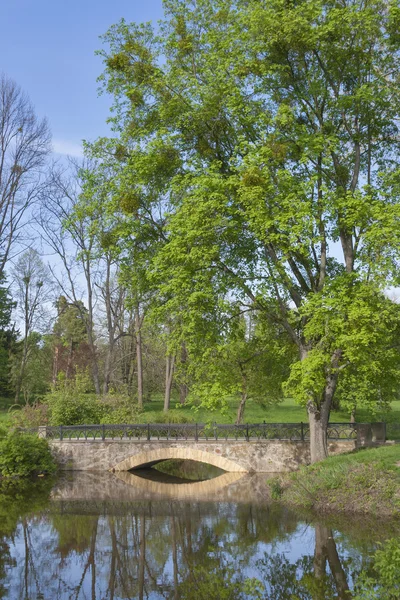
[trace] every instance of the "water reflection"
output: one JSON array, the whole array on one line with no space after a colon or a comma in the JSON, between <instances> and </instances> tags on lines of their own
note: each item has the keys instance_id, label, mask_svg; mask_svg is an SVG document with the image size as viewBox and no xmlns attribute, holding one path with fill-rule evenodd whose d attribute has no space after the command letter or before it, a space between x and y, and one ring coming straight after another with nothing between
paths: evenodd
<instances>
[{"instance_id":1,"label":"water reflection","mask_svg":"<svg viewBox=\"0 0 400 600\"><path fill-rule=\"evenodd\" d=\"M21 493L12 505L6 491L0 495L0 517L9 517L0 520L0 599L72 599L111 600L125 599L234 600L248 599L281 600L327 600L351 598L348 591L371 547L368 538L365 547L352 537L351 527L344 523L340 534L325 523L312 524L280 506L267 503L262 495L265 476L225 478L226 486L215 478L215 492L196 492L196 486L212 481L177 485L179 489L191 486L193 493L181 500L178 493L165 495L153 485L171 485L151 481L144 487L145 480L130 474L79 474L59 481L50 493L44 483L39 491L34 487Z\"/></svg>"}]
</instances>

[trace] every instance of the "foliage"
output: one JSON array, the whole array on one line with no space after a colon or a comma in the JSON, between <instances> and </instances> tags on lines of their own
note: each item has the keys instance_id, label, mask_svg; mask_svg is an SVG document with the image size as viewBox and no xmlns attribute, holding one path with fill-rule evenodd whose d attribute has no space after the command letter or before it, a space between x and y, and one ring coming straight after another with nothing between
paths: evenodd
<instances>
[{"instance_id":1,"label":"foliage","mask_svg":"<svg viewBox=\"0 0 400 600\"><path fill-rule=\"evenodd\" d=\"M398 129L399 104L399 37L393 33L397 12L394 4L379 0L332 2L313 0L289 4L284 0L249 2L242 0L204 0L194 3L168 0L160 36L148 25L118 23L105 34L103 88L115 97L111 122L115 136L87 146L89 154L100 161L92 208L101 196L106 212L119 215L113 234L113 244L142 250L143 235L150 243L139 261L158 296L158 317L174 325L174 351L193 334L205 340L221 315L220 304L231 301L283 328L300 352L287 387L299 402L306 404L321 443L314 456L324 457L324 429L337 385L344 379L340 392L343 403L364 402L365 395L357 390L357 378L373 383L365 400L368 405L393 398L392 383L398 370L397 346L391 346L398 327L398 308L384 298L383 288L397 283L399 194ZM391 351L385 352L385 335Z\"/></svg>"},{"instance_id":2,"label":"foliage","mask_svg":"<svg viewBox=\"0 0 400 600\"><path fill-rule=\"evenodd\" d=\"M235 570L222 564L219 568L211 571L206 568L198 566L192 568L187 579L184 580L180 586L180 592L182 599L189 599L193 597L193 589L196 589L196 597L200 600L239 600L246 599L261 600L263 597L262 593L264 589L262 583L254 579L235 579Z\"/></svg>"},{"instance_id":3,"label":"foliage","mask_svg":"<svg viewBox=\"0 0 400 600\"><path fill-rule=\"evenodd\" d=\"M21 407L14 405L11 414L12 423L14 427L37 427L41 425L47 425L49 421L49 408L47 404L39 402L35 402L32 404L26 404Z\"/></svg>"},{"instance_id":4,"label":"foliage","mask_svg":"<svg viewBox=\"0 0 400 600\"><path fill-rule=\"evenodd\" d=\"M305 328L305 334L308 340L319 340L317 347L309 351L307 361L294 365L290 377L285 386L286 393L298 399L304 406L308 403L312 389L318 395L322 394L326 381L326 372L324 367L336 348L341 348L341 367L342 373L338 381L337 393L342 407L350 412L353 407L363 407L376 412L386 410L398 396L398 382L400 374L400 355L396 344L400 333L400 307L368 282L361 282L356 280L344 282L338 277L326 286L322 295L310 298L304 311L307 321Z\"/></svg>"},{"instance_id":5,"label":"foliage","mask_svg":"<svg viewBox=\"0 0 400 600\"><path fill-rule=\"evenodd\" d=\"M387 540L375 553L373 559L373 569L364 569L360 576L356 582L354 600L398 600L400 593L400 542L398 538L393 538Z\"/></svg>"},{"instance_id":6,"label":"foliage","mask_svg":"<svg viewBox=\"0 0 400 600\"><path fill-rule=\"evenodd\" d=\"M50 492L54 484L54 478L50 477L33 479L27 478L4 478L0 479L0 536L13 536L17 523L23 517L45 509L48 504L50 496Z\"/></svg>"},{"instance_id":7,"label":"foliage","mask_svg":"<svg viewBox=\"0 0 400 600\"><path fill-rule=\"evenodd\" d=\"M78 306L69 302L64 296L60 296L56 301L57 319L54 325L53 330L56 338L59 338L64 345L69 346L72 344L78 344L87 337L86 326L82 316L87 310L81 301Z\"/></svg>"},{"instance_id":8,"label":"foliage","mask_svg":"<svg viewBox=\"0 0 400 600\"><path fill-rule=\"evenodd\" d=\"M55 389L43 398L43 402L48 404L50 415L50 425L70 425L97 424L101 422L104 412L104 408L99 399L94 393L90 393L92 386L90 379L87 373L78 373L74 380L64 380L61 376Z\"/></svg>"},{"instance_id":9,"label":"foliage","mask_svg":"<svg viewBox=\"0 0 400 600\"><path fill-rule=\"evenodd\" d=\"M47 474L52 473L57 469L47 441L34 435L23 434L12 432L0 442L0 473L5 477L10 477L15 476L26 477L35 474Z\"/></svg>"},{"instance_id":10,"label":"foliage","mask_svg":"<svg viewBox=\"0 0 400 600\"><path fill-rule=\"evenodd\" d=\"M9 377L13 389L20 385L21 396L20 401L26 403L33 403L39 401L48 392L50 385L52 365L52 354L50 342L48 336L39 334L38 332L31 332L24 342L20 341L14 344L14 351L9 360L9 366L10 370ZM21 361L26 349L26 359L23 371L21 376Z\"/></svg>"},{"instance_id":11,"label":"foliage","mask_svg":"<svg viewBox=\"0 0 400 600\"><path fill-rule=\"evenodd\" d=\"M146 423L189 423L194 422L194 418L190 413L181 411L180 409L172 409L167 412L161 411L148 411L144 413L141 413L137 422Z\"/></svg>"},{"instance_id":12,"label":"foliage","mask_svg":"<svg viewBox=\"0 0 400 600\"><path fill-rule=\"evenodd\" d=\"M4 273L0 273L0 395L8 395L11 393L10 384L10 353L14 350L16 341L16 333L14 327L11 327L11 321L12 311L16 305L11 296L9 288L6 285L6 279Z\"/></svg>"},{"instance_id":13,"label":"foliage","mask_svg":"<svg viewBox=\"0 0 400 600\"><path fill-rule=\"evenodd\" d=\"M196 411L201 405L212 411L218 409L226 412L229 399L238 395L241 397L243 404L249 400L259 403L265 408L283 400L282 384L288 376L291 362L295 359L295 348L282 329L260 319L253 318L253 322L240 315L236 306L230 306L226 303L225 325L220 331L216 330L213 337L205 340L196 336L185 337L190 359L188 371L191 382L190 388L189 403L196 405ZM222 324L216 319L216 328ZM229 307L233 313L229 313Z\"/></svg>"},{"instance_id":14,"label":"foliage","mask_svg":"<svg viewBox=\"0 0 400 600\"><path fill-rule=\"evenodd\" d=\"M103 414L100 423L105 424L125 424L136 423L140 417L140 412L136 403L134 403L133 399L126 396L116 395L109 394L107 397L102 399L101 401L103 408Z\"/></svg>"}]
</instances>

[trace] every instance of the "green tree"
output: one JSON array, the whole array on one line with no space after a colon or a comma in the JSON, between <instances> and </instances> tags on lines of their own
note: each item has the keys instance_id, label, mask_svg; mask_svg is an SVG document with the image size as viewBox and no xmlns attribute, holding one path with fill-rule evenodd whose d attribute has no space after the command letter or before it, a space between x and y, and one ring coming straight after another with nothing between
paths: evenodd
<instances>
[{"instance_id":1,"label":"green tree","mask_svg":"<svg viewBox=\"0 0 400 600\"><path fill-rule=\"evenodd\" d=\"M19 256L13 269L13 275L15 283L18 313L23 325L23 335L19 357L19 367L15 371L15 402L19 402L22 384L32 350L36 346L37 338L36 332L41 329L46 329L48 324L48 313L46 305L50 301L51 287L50 274L47 267L43 262L36 250L31 248Z\"/></svg>"},{"instance_id":2,"label":"green tree","mask_svg":"<svg viewBox=\"0 0 400 600\"><path fill-rule=\"evenodd\" d=\"M387 360L397 369L398 308L382 293L386 285L397 282L399 194L398 133L399 13L397 4L378 0L305 0L296 3L285 0L199 0L192 2L165 0L166 19L158 37L148 25L120 23L106 33L104 86L115 98L114 115L110 118L116 137L93 146L92 152L101 158L105 146L119 168L113 184L130 182L130 199L134 215L143 203L150 212L163 196L170 212L167 224L168 237L151 263L163 310L182 319L183 337L202 321L204 327L212 318L216 301L228 295L283 327L298 349L298 358L287 384L287 391L308 408L312 461L320 460L327 455L326 431L332 402L341 377L350 370L369 380L384 375ZM121 237L131 236L134 229L128 227ZM120 206L126 196L118 194Z\"/></svg>"},{"instance_id":3,"label":"green tree","mask_svg":"<svg viewBox=\"0 0 400 600\"><path fill-rule=\"evenodd\" d=\"M9 378L14 389L19 385L19 396L22 397L26 404L31 403L42 398L49 389L51 380L52 358L52 350L51 343L48 336L42 335L34 331L30 333L26 340L16 342L9 360L9 368L10 366ZM25 346L28 348L28 353L26 363L21 377L21 362Z\"/></svg>"},{"instance_id":4,"label":"green tree","mask_svg":"<svg viewBox=\"0 0 400 600\"><path fill-rule=\"evenodd\" d=\"M0 307L0 394L3 396L8 396L11 394L10 383L10 356L15 351L17 336L15 328L11 323L12 311L15 307L15 303L10 294L9 288L5 285L6 280L4 275L0 277Z\"/></svg>"},{"instance_id":5,"label":"green tree","mask_svg":"<svg viewBox=\"0 0 400 600\"><path fill-rule=\"evenodd\" d=\"M87 339L87 330L84 315L88 312L84 306L83 302L79 301L78 305L69 302L65 296L61 296L56 300L57 318L53 328L54 338L53 375L53 385L56 384L59 368L60 352L64 346L68 349L68 355L65 370L65 377L67 381L72 375L74 356L77 347Z\"/></svg>"},{"instance_id":6,"label":"green tree","mask_svg":"<svg viewBox=\"0 0 400 600\"><path fill-rule=\"evenodd\" d=\"M253 315L253 320L240 313L237 306L227 303L227 308L231 309L220 321L216 320L214 336L206 338L202 335L190 337L187 345L189 356L190 400L195 401L200 400L201 404L213 410L225 407L229 399L239 396L240 400L237 412L236 424L240 424L244 417L246 403L249 399L265 406L280 402L283 398L282 384L289 377L290 365L296 357L295 345L288 339L283 328L263 320L259 314Z\"/></svg>"}]
</instances>

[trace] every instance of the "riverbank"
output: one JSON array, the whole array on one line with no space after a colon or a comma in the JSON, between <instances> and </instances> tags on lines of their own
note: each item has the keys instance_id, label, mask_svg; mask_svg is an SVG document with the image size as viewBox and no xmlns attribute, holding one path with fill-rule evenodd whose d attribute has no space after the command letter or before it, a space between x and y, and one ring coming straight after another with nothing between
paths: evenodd
<instances>
[{"instance_id":1,"label":"riverbank","mask_svg":"<svg viewBox=\"0 0 400 600\"><path fill-rule=\"evenodd\" d=\"M322 513L340 513L367 514L387 518L400 518L400 445L390 445L331 457L319 463L305 467L294 473L281 475L270 482L271 497L291 507L313 510Z\"/></svg>"}]
</instances>

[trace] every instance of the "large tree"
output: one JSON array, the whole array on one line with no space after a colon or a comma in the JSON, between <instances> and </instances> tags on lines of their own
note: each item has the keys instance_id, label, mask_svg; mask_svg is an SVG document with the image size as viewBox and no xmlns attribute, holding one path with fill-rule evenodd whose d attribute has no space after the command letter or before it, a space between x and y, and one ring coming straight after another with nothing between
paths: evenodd
<instances>
[{"instance_id":1,"label":"large tree","mask_svg":"<svg viewBox=\"0 0 400 600\"><path fill-rule=\"evenodd\" d=\"M16 243L27 240L27 216L34 203L38 200L43 184L43 176L42 171L51 149L50 145L51 137L49 128L46 120L38 118L28 97L14 81L3 74L0 74L0 273L2 273Z\"/></svg>"},{"instance_id":2,"label":"large tree","mask_svg":"<svg viewBox=\"0 0 400 600\"><path fill-rule=\"evenodd\" d=\"M51 280L49 271L36 250L31 248L20 255L13 268L12 273L14 279L15 293L19 318L23 327L23 334L21 352L18 362L18 366L15 378L15 402L19 403L21 388L28 362L33 349L37 347L37 332L48 329L49 317L48 303L51 299Z\"/></svg>"},{"instance_id":3,"label":"large tree","mask_svg":"<svg viewBox=\"0 0 400 600\"><path fill-rule=\"evenodd\" d=\"M121 181L131 181L137 207L152 201L146 191L155 187L155 195L169 200L168 238L151 266L165 308L179 317L188 335L198 321L209 322L216 302L228 296L283 327L299 353L286 389L308 408L312 461L327 456L326 432L331 406L341 375L350 370L378 381L385 373L385 361L389 362L391 376L398 373L397 339L399 319L397 306L383 295L385 287L397 280L399 201L399 34L400 12L397 3L380 0L195 0L188 2L165 0L166 19L158 36L148 26L128 25L123 21L110 29L106 36L104 86L115 96L113 153L108 153L119 166Z\"/></svg>"}]
</instances>

